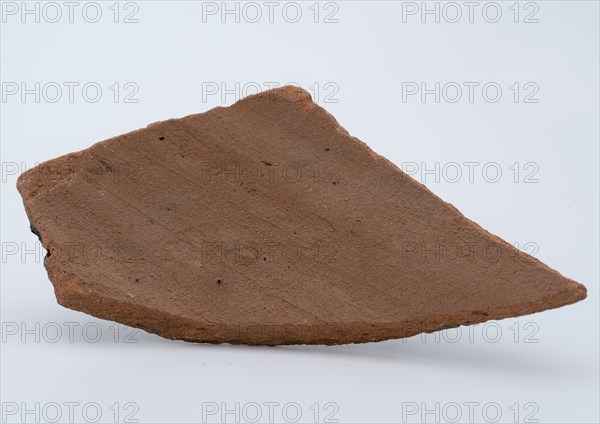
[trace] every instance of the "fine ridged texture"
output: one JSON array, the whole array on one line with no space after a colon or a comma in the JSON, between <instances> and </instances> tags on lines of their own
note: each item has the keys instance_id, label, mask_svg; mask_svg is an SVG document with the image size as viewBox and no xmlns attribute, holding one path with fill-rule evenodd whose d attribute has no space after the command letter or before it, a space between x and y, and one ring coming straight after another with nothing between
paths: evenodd
<instances>
[{"instance_id":1,"label":"fine ridged texture","mask_svg":"<svg viewBox=\"0 0 600 424\"><path fill-rule=\"evenodd\" d=\"M206 113L160 122L42 164L22 174L17 182L32 229L49 253L44 262L60 305L170 338L197 342L259 344L331 344L371 342L527 314L574 303L587 297L585 288L478 226L346 131L301 88L283 87L246 98L229 107L212 109Z\"/></svg>"}]
</instances>

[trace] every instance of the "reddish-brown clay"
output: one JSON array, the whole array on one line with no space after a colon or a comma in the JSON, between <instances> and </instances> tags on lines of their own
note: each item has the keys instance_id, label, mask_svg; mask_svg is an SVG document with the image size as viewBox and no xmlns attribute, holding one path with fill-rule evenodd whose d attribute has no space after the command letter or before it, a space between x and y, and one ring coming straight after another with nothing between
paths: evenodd
<instances>
[{"instance_id":1,"label":"reddish-brown clay","mask_svg":"<svg viewBox=\"0 0 600 424\"><path fill-rule=\"evenodd\" d=\"M44 163L22 174L17 182L32 228L48 251L45 264L60 305L171 338L195 342L261 344L334 344L377 341L536 312L577 302L587 296L585 287L565 277L478 226L343 129L329 113L313 103L308 93L295 87L284 87L246 98L227 108L215 108L205 113L162 122L95 144L89 148Z\"/></svg>"}]
</instances>

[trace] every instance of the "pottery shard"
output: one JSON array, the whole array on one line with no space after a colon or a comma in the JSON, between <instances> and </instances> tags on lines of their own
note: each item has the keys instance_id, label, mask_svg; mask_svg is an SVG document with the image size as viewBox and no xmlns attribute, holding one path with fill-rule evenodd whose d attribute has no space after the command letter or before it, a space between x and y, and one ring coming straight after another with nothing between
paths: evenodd
<instances>
[{"instance_id":1,"label":"pottery shard","mask_svg":"<svg viewBox=\"0 0 600 424\"><path fill-rule=\"evenodd\" d=\"M197 342L259 344L334 344L378 341L536 312L577 302L587 297L585 288L478 226L346 131L301 88L285 87L245 98L228 108L216 108L201 114L160 122L41 164L19 176L18 185L32 228L48 251L44 262L58 301L63 306L170 338Z\"/></svg>"}]
</instances>

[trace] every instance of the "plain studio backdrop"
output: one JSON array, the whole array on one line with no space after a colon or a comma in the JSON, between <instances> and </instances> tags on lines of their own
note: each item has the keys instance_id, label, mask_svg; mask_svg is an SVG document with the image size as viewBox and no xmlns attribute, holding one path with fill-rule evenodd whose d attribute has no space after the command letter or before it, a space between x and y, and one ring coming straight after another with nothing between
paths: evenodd
<instances>
[{"instance_id":1,"label":"plain studio backdrop","mask_svg":"<svg viewBox=\"0 0 600 424\"><path fill-rule=\"evenodd\" d=\"M571 422L599 422L599 300L598 296L599 218L599 7L596 1L476 2L207 2L2 2L1 41L2 264L1 285L1 389L3 422L141 422L147 423L237 422ZM287 83L301 85L352 134L416 178L475 222L589 288L586 301L537 314L401 340L364 345L265 347L191 344L166 340L57 306L42 260L44 254L30 228L15 186L18 174L42 161L85 148L95 142L163 120L231 104L244 95Z\"/></svg>"}]
</instances>

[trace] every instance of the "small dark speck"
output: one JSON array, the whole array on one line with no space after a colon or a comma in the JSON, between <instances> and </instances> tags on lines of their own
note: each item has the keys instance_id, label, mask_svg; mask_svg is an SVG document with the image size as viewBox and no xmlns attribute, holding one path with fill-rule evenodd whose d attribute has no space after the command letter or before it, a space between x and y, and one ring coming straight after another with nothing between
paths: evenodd
<instances>
[{"instance_id":1,"label":"small dark speck","mask_svg":"<svg viewBox=\"0 0 600 424\"><path fill-rule=\"evenodd\" d=\"M267 258L265 257L263 257L263 261L267 261Z\"/></svg>"},{"instance_id":2,"label":"small dark speck","mask_svg":"<svg viewBox=\"0 0 600 424\"><path fill-rule=\"evenodd\" d=\"M363 222L359 219L357 219L356 222L361 223L359 222Z\"/></svg>"},{"instance_id":3,"label":"small dark speck","mask_svg":"<svg viewBox=\"0 0 600 424\"><path fill-rule=\"evenodd\" d=\"M271 163L267 161L263 161L261 162L267 166L272 166L272 163Z\"/></svg>"},{"instance_id":4,"label":"small dark speck","mask_svg":"<svg viewBox=\"0 0 600 424\"><path fill-rule=\"evenodd\" d=\"M140 282L139 278L135 278L135 282L138 283Z\"/></svg>"},{"instance_id":5,"label":"small dark speck","mask_svg":"<svg viewBox=\"0 0 600 424\"><path fill-rule=\"evenodd\" d=\"M477 315L487 316L488 314L487 312L479 310L474 310L476 311L472 311L472 314Z\"/></svg>"},{"instance_id":6,"label":"small dark speck","mask_svg":"<svg viewBox=\"0 0 600 424\"><path fill-rule=\"evenodd\" d=\"M324 149L326 152L330 151L330 148L328 147Z\"/></svg>"},{"instance_id":7,"label":"small dark speck","mask_svg":"<svg viewBox=\"0 0 600 424\"><path fill-rule=\"evenodd\" d=\"M161 141L165 139L165 137L164 136L160 136L159 139L160 141L161 139Z\"/></svg>"},{"instance_id":8,"label":"small dark speck","mask_svg":"<svg viewBox=\"0 0 600 424\"><path fill-rule=\"evenodd\" d=\"M217 279L216 283L219 285L221 285L223 282L223 280L221 279Z\"/></svg>"}]
</instances>

